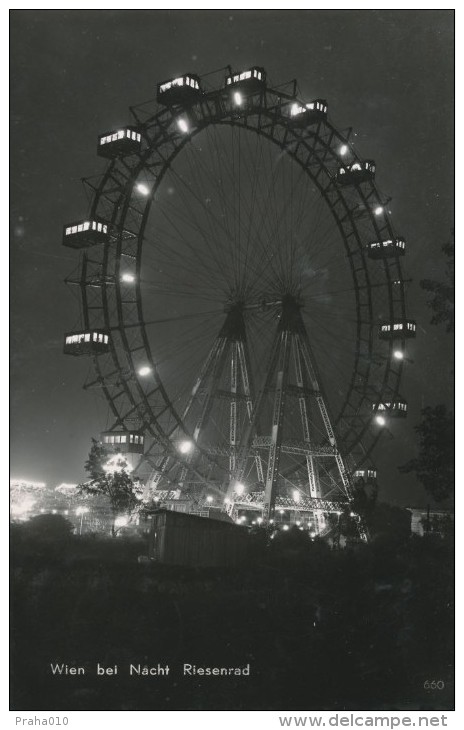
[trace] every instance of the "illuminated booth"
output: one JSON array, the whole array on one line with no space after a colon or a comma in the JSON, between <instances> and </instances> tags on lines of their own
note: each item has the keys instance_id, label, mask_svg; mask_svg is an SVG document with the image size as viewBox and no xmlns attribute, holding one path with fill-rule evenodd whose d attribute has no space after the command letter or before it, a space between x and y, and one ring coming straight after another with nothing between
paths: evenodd
<instances>
[{"instance_id":1,"label":"illuminated booth","mask_svg":"<svg viewBox=\"0 0 464 730\"><path fill-rule=\"evenodd\" d=\"M303 127L313 124L326 119L328 107L326 100L321 99L317 99L303 106L296 103L292 104L290 108L290 119L292 126Z\"/></svg>"},{"instance_id":2,"label":"illuminated booth","mask_svg":"<svg viewBox=\"0 0 464 730\"><path fill-rule=\"evenodd\" d=\"M345 165L339 168L336 178L337 183L344 186L353 185L357 185L364 182L374 180L375 176L375 162L372 160L365 160L363 161L356 161L350 164Z\"/></svg>"},{"instance_id":3,"label":"illuminated booth","mask_svg":"<svg viewBox=\"0 0 464 730\"><path fill-rule=\"evenodd\" d=\"M101 433L101 440L104 446L110 447L122 453L131 453L142 454L144 451L144 435L139 431L119 430L121 431L106 431Z\"/></svg>"},{"instance_id":4,"label":"illuminated booth","mask_svg":"<svg viewBox=\"0 0 464 730\"><path fill-rule=\"evenodd\" d=\"M76 356L89 355L94 355L103 354L109 352L110 346L109 336L108 331L92 329L90 330L83 330L66 333L64 337L64 346L63 350L64 354Z\"/></svg>"},{"instance_id":5,"label":"illuminated booth","mask_svg":"<svg viewBox=\"0 0 464 730\"><path fill-rule=\"evenodd\" d=\"M233 90L235 92L243 93L244 95L257 93L266 86L266 73L264 68L255 66L247 70L229 75L225 78L225 88Z\"/></svg>"},{"instance_id":6,"label":"illuminated booth","mask_svg":"<svg viewBox=\"0 0 464 730\"><path fill-rule=\"evenodd\" d=\"M417 326L415 321L411 320L402 320L395 322L384 322L379 325L379 339L385 340L389 340L407 338L412 338L416 337L416 330Z\"/></svg>"},{"instance_id":7,"label":"illuminated booth","mask_svg":"<svg viewBox=\"0 0 464 730\"><path fill-rule=\"evenodd\" d=\"M372 468L364 468L356 470L353 474L353 478L356 482L356 480L362 480L367 483L371 483L376 481L377 477L377 473L376 469Z\"/></svg>"},{"instance_id":8,"label":"illuminated booth","mask_svg":"<svg viewBox=\"0 0 464 730\"><path fill-rule=\"evenodd\" d=\"M376 403L372 405L373 412L374 410L377 416L385 416L393 418L405 418L407 415L407 404L404 400L399 400L394 402Z\"/></svg>"},{"instance_id":9,"label":"illuminated booth","mask_svg":"<svg viewBox=\"0 0 464 730\"><path fill-rule=\"evenodd\" d=\"M116 131L104 133L98 136L97 155L111 159L139 153L141 146L141 134L133 127L125 127Z\"/></svg>"},{"instance_id":10,"label":"illuminated booth","mask_svg":"<svg viewBox=\"0 0 464 730\"><path fill-rule=\"evenodd\" d=\"M109 239L108 228L108 224L102 221L93 219L81 221L65 225L63 229L63 245L71 248L78 249L86 248L98 244L107 243Z\"/></svg>"},{"instance_id":11,"label":"illuminated booth","mask_svg":"<svg viewBox=\"0 0 464 730\"><path fill-rule=\"evenodd\" d=\"M369 243L366 247L369 258L374 259L390 258L398 255L403 257L405 254L405 240L402 238L397 238L393 239L389 239Z\"/></svg>"},{"instance_id":12,"label":"illuminated booth","mask_svg":"<svg viewBox=\"0 0 464 730\"><path fill-rule=\"evenodd\" d=\"M200 86L200 77L196 75L188 73L179 77L161 82L157 86L157 102L166 106L191 104L195 102L203 93Z\"/></svg>"}]
</instances>

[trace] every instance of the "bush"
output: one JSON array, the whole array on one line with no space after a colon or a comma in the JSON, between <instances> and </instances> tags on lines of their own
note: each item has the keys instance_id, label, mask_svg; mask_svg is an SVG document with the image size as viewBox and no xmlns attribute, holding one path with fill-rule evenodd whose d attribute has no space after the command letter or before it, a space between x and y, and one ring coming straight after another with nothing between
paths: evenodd
<instances>
[{"instance_id":1,"label":"bush","mask_svg":"<svg viewBox=\"0 0 464 730\"><path fill-rule=\"evenodd\" d=\"M67 540L71 537L75 526L68 520L60 515L45 514L38 515L32 518L22 526L22 531L24 536L46 542L53 542Z\"/></svg>"}]
</instances>

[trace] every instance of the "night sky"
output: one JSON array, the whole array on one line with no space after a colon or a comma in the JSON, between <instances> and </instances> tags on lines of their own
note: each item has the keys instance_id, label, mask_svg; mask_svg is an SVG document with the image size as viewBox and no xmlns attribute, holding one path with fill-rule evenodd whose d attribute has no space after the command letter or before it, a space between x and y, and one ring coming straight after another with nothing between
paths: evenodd
<instances>
[{"instance_id":1,"label":"night sky","mask_svg":"<svg viewBox=\"0 0 464 730\"><path fill-rule=\"evenodd\" d=\"M95 153L97 134L129 122L128 106L153 98L157 82L190 70L201 75L229 64L237 71L256 64L264 66L273 85L297 77L302 99L327 98L330 118L338 128L354 127L357 151L377 162L376 182L382 191L392 196L391 209L395 227L408 241L403 275L415 278L407 291L408 314L417 320L419 332L409 351L414 363L407 364L400 392L409 402L409 419L396 424L372 457L379 470L380 498L404 505L422 506L427 499L412 475L400 475L396 468L414 455L414 424L418 423L422 406L453 402L452 337L429 322L431 316L419 280L443 277L444 263L441 246L449 240L453 221L453 15L451 11L190 11L24 10L11 13L12 132L11 201L11 477L56 483L81 481L91 438L106 426L107 406L93 392L81 390L90 366L84 358L72 358L62 355L63 333L75 327L79 312L77 297L62 281L78 265L78 255L61 245L62 224L85 217L88 204L79 179L100 173L105 163Z\"/></svg>"}]
</instances>

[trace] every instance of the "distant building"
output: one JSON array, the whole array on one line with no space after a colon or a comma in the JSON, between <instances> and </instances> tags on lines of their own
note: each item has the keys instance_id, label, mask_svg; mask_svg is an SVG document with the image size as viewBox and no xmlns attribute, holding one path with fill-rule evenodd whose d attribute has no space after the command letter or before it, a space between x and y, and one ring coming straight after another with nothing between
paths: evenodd
<instances>
[{"instance_id":1,"label":"distant building","mask_svg":"<svg viewBox=\"0 0 464 730\"><path fill-rule=\"evenodd\" d=\"M454 528L454 514L448 510L429 510L425 509L407 508L411 513L411 533L421 536L428 534L439 534L442 538Z\"/></svg>"},{"instance_id":2,"label":"distant building","mask_svg":"<svg viewBox=\"0 0 464 730\"><path fill-rule=\"evenodd\" d=\"M40 482L30 481L19 479L10 479L10 514L12 519L22 521L29 519L34 514L38 504L43 500L44 495L47 491L46 483Z\"/></svg>"},{"instance_id":3,"label":"distant building","mask_svg":"<svg viewBox=\"0 0 464 730\"><path fill-rule=\"evenodd\" d=\"M80 533L91 532L109 532L111 525L112 518L110 505L107 497L100 495L93 497L81 494L77 484L62 483L55 487L48 487L44 482L36 482L18 479L11 479L10 484L10 517L13 522L25 522L34 517L45 514L59 515L69 520Z\"/></svg>"}]
</instances>

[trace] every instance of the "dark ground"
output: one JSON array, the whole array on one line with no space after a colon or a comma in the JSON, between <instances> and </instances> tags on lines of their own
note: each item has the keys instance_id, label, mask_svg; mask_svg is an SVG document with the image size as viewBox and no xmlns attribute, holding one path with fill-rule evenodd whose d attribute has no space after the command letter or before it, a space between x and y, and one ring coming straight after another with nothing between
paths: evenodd
<instances>
[{"instance_id":1,"label":"dark ground","mask_svg":"<svg viewBox=\"0 0 464 730\"><path fill-rule=\"evenodd\" d=\"M432 537L393 542L383 539L370 545L332 552L324 543L280 544L240 569L186 569L137 563L137 555L147 552L144 542L73 537L47 542L17 526L12 530L13 550L13 672L11 709L20 710L336 710L452 710L454 705L453 655L453 551L450 541ZM182 677L182 663L204 666L251 666L250 677ZM171 665L170 677L128 677L128 664ZM86 676L52 676L51 662L86 667ZM96 677L96 662L108 666L119 664L119 676ZM424 690L425 681L443 681L444 689Z\"/></svg>"}]
</instances>

